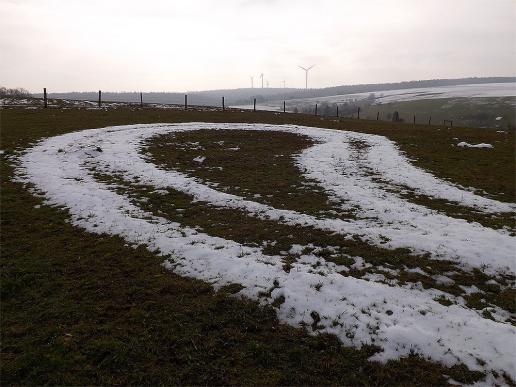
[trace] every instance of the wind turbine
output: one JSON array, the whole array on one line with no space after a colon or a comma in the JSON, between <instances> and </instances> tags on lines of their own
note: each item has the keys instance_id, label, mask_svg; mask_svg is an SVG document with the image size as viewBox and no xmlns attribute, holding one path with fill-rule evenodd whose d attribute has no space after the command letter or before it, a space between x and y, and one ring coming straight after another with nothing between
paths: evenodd
<instances>
[{"instance_id":1,"label":"wind turbine","mask_svg":"<svg viewBox=\"0 0 516 387\"><path fill-rule=\"evenodd\" d=\"M308 83L308 71L314 67L316 65L314 64L307 68L301 66L297 66L300 68L304 70L305 72L305 89L309 88L307 87Z\"/></svg>"},{"instance_id":2,"label":"wind turbine","mask_svg":"<svg viewBox=\"0 0 516 387\"><path fill-rule=\"evenodd\" d=\"M252 76L250 76L251 82L251 88L254 88L254 77Z\"/></svg>"},{"instance_id":3,"label":"wind turbine","mask_svg":"<svg viewBox=\"0 0 516 387\"><path fill-rule=\"evenodd\" d=\"M263 79L264 75L263 73L260 74L261 82L261 88L265 87L264 86L264 82L263 84L264 78Z\"/></svg>"}]
</instances>

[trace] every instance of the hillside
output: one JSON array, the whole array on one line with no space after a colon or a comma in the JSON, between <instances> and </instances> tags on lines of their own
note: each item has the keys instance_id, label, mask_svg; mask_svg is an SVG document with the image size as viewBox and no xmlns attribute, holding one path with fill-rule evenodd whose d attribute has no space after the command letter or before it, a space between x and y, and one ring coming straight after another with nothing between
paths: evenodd
<instances>
[{"instance_id":1,"label":"hillside","mask_svg":"<svg viewBox=\"0 0 516 387\"><path fill-rule=\"evenodd\" d=\"M344 94L414 88L472 84L516 82L516 77L473 77L471 78L425 80L380 84L369 84L347 85L317 89L269 88L256 88L228 89L190 92L144 92L143 97L145 102L152 103L183 104L184 100L184 95L188 93L189 103L195 105L219 105L223 95L228 105L242 105L252 103L255 97L258 103L275 100L331 96ZM99 91L85 92L54 92L49 84L48 92L51 98L87 100L97 100ZM103 97L105 101L140 102L140 92L119 92L103 91ZM42 97L42 93L34 93L35 97Z\"/></svg>"}]
</instances>

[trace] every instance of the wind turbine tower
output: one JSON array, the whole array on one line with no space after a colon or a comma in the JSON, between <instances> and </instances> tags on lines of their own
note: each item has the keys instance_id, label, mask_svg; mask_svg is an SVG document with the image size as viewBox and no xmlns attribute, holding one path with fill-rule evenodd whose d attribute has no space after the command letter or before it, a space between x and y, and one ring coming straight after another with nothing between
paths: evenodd
<instances>
[{"instance_id":1,"label":"wind turbine tower","mask_svg":"<svg viewBox=\"0 0 516 387\"><path fill-rule=\"evenodd\" d=\"M261 88L264 88L264 82L263 84L264 78L263 79L264 75L263 73L262 73L260 74L261 82Z\"/></svg>"},{"instance_id":2,"label":"wind turbine tower","mask_svg":"<svg viewBox=\"0 0 516 387\"><path fill-rule=\"evenodd\" d=\"M309 70L313 68L316 65L311 65L311 66L307 68L301 66L297 66L300 68L304 70L305 72L305 89L309 88L308 87L308 74Z\"/></svg>"}]
</instances>

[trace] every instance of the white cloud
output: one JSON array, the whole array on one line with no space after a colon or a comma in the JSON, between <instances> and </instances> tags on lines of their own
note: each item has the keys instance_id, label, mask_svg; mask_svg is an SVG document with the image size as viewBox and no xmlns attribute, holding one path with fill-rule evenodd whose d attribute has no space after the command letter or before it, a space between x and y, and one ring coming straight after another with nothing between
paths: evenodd
<instances>
[{"instance_id":1,"label":"white cloud","mask_svg":"<svg viewBox=\"0 0 516 387\"><path fill-rule=\"evenodd\" d=\"M281 86L284 79L288 86L303 86L304 75L296 66L318 63L310 78L311 86L318 87L347 83L380 82L438 77L452 77L476 75L513 75L516 67L516 51L515 3L511 0L481 0L427 1L395 0L387 2L376 0L330 0L289 2L282 0L242 1L190 1L186 2L157 0L144 2L132 0L90 1L86 2L77 0L23 1L0 0L0 26L1 84L38 90L45 86L53 90L192 90L249 86L249 76L264 72L271 86Z\"/></svg>"}]
</instances>

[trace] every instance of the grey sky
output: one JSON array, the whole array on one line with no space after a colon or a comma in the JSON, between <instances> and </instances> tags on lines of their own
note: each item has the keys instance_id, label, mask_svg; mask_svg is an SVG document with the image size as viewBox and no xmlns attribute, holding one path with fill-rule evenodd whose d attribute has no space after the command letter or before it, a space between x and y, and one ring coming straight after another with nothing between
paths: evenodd
<instances>
[{"instance_id":1,"label":"grey sky","mask_svg":"<svg viewBox=\"0 0 516 387\"><path fill-rule=\"evenodd\" d=\"M249 87L251 74L258 86L258 75L263 72L271 87L282 87L284 79L288 87L304 87L304 73L296 66L316 64L310 75L309 86L320 87L344 84L387 82L418 79L510 75L516 74L516 0L288 0L137 0L0 0L0 84L9 87L24 87L34 92L46 87L53 91L108 90L178 91L223 88Z\"/></svg>"}]
</instances>

